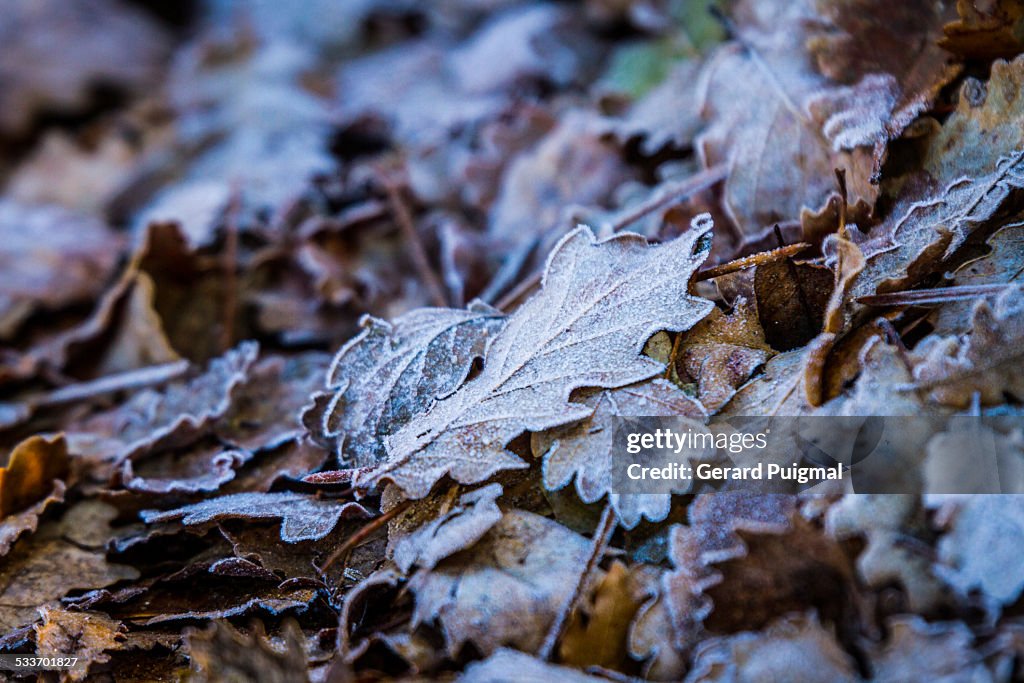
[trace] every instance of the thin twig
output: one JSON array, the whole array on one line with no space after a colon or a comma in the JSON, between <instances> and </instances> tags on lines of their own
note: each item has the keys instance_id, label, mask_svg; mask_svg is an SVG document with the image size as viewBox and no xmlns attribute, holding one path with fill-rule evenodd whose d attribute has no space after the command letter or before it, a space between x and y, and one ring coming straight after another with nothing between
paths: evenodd
<instances>
[{"instance_id":1,"label":"thin twig","mask_svg":"<svg viewBox=\"0 0 1024 683\"><path fill-rule=\"evenodd\" d=\"M187 359L111 375L85 382L68 385L49 392L25 397L15 404L10 404L18 410L16 420L3 426L8 427L28 419L39 409L69 404L120 391L139 389L163 383L178 378L186 373L190 365Z\"/></svg>"},{"instance_id":2,"label":"thin twig","mask_svg":"<svg viewBox=\"0 0 1024 683\"><path fill-rule=\"evenodd\" d=\"M610 502L605 507L592 540L591 550L586 564L571 595L556 616L537 655L539 659L546 660L550 659L559 640L586 587L588 579L593 573L604 554L613 533L617 525L617 520Z\"/></svg>"},{"instance_id":3,"label":"thin twig","mask_svg":"<svg viewBox=\"0 0 1024 683\"><path fill-rule=\"evenodd\" d=\"M731 273L789 258L808 248L810 244L801 242L744 257L700 271L694 277L694 281L703 281L716 278Z\"/></svg>"},{"instance_id":4,"label":"thin twig","mask_svg":"<svg viewBox=\"0 0 1024 683\"><path fill-rule=\"evenodd\" d=\"M329 556L321 566L321 571L325 572L333 563L366 540L376 531L396 516L402 513L411 505L412 501L406 500L371 521L350 537Z\"/></svg>"},{"instance_id":5,"label":"thin twig","mask_svg":"<svg viewBox=\"0 0 1024 683\"><path fill-rule=\"evenodd\" d=\"M680 201L725 179L727 170L724 164L719 164L663 188L653 197L621 213L603 227L608 233L615 233L646 216L664 207ZM543 271L538 269L530 274L495 303L496 308L504 310L533 291L541 282Z\"/></svg>"},{"instance_id":6,"label":"thin twig","mask_svg":"<svg viewBox=\"0 0 1024 683\"><path fill-rule=\"evenodd\" d=\"M963 301L1003 292L1012 285L1001 284L965 285L923 290L909 290L857 297L856 302L872 306L916 306L938 304L956 301Z\"/></svg>"},{"instance_id":7,"label":"thin twig","mask_svg":"<svg viewBox=\"0 0 1024 683\"><path fill-rule=\"evenodd\" d=\"M392 215L402 232L409 249L413 264L421 280L427 288L431 301L436 306L445 307L449 304L441 280L432 267L425 248L416 229L412 216L396 185L385 174L381 173L382 184L387 198Z\"/></svg>"},{"instance_id":8,"label":"thin twig","mask_svg":"<svg viewBox=\"0 0 1024 683\"><path fill-rule=\"evenodd\" d=\"M233 346L235 335L235 321L237 314L238 288L238 253L239 231L238 219L242 206L240 186L236 182L232 188L230 202L227 210L225 244L223 266L225 282L224 297L224 319L220 343L221 349L224 353Z\"/></svg>"},{"instance_id":9,"label":"thin twig","mask_svg":"<svg viewBox=\"0 0 1024 683\"><path fill-rule=\"evenodd\" d=\"M661 189L651 198L626 211L613 219L608 226L612 232L616 232L652 213L671 204L681 201L698 192L708 188L725 179L727 175L727 170L725 164L718 164Z\"/></svg>"}]
</instances>

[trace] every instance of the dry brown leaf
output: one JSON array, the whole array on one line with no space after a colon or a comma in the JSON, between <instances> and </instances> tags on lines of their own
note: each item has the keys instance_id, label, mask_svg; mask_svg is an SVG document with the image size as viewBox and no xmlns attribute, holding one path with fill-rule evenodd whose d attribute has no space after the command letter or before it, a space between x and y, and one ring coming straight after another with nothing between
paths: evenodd
<instances>
[{"instance_id":1,"label":"dry brown leaf","mask_svg":"<svg viewBox=\"0 0 1024 683\"><path fill-rule=\"evenodd\" d=\"M71 428L67 435L70 450L76 457L117 463L155 448L179 446L193 442L207 430L212 422L227 412L236 389L248 379L250 365L257 359L258 347L255 342L245 342L222 357L211 362L206 371L189 381L176 382L161 390L148 389L138 393L122 406L91 417Z\"/></svg>"},{"instance_id":2,"label":"dry brown leaf","mask_svg":"<svg viewBox=\"0 0 1024 683\"><path fill-rule=\"evenodd\" d=\"M1024 289L1013 287L997 297L992 304L985 300L979 301L974 307L971 333L964 338L932 336L924 340L910 356L913 367L913 387L941 404L957 407L967 407L977 394L983 404L1001 404L1010 396L1024 399L1024 386L1021 382L1024 344Z\"/></svg>"},{"instance_id":3,"label":"dry brown leaf","mask_svg":"<svg viewBox=\"0 0 1024 683\"><path fill-rule=\"evenodd\" d=\"M448 653L454 657L469 640L486 656L505 644L526 651L535 651L541 645L548 627L572 592L589 554L589 541L554 521L526 511L509 511L475 546L441 562L432 570L421 570L410 579L409 586L416 596L413 625L436 621L443 632Z\"/></svg>"},{"instance_id":4,"label":"dry brown leaf","mask_svg":"<svg viewBox=\"0 0 1024 683\"><path fill-rule=\"evenodd\" d=\"M625 234L598 243L590 230L582 226L565 237L550 255L541 291L516 310L490 344L482 372L450 395L438 400L428 414L414 419L386 441L389 458L368 473L358 475L356 483L364 485L387 477L413 498L422 498L446 472L462 484L481 481L499 470L521 468L526 464L505 449L507 442L524 431L540 431L588 417L592 409L569 401L573 390L581 387L621 387L650 377L662 370L661 364L639 354L648 338L659 330L685 331L710 311L711 303L688 295L689 278L706 256L709 246L704 237L712 227L709 220L695 220L692 230L672 242L652 247L639 235ZM607 321L613 312L629 319L608 329Z\"/></svg>"},{"instance_id":5,"label":"dry brown leaf","mask_svg":"<svg viewBox=\"0 0 1024 683\"><path fill-rule=\"evenodd\" d=\"M754 293L756 304L756 315L762 329L761 334L768 346L778 351L788 351L802 346L822 330L823 320L828 297L833 285L833 274L827 269L820 266L803 263L794 263L788 259L757 266L754 273Z\"/></svg>"},{"instance_id":6,"label":"dry brown leaf","mask_svg":"<svg viewBox=\"0 0 1024 683\"><path fill-rule=\"evenodd\" d=\"M18 513L8 515L0 521L0 557L5 556L16 540L23 534L27 532L33 532L37 529L41 515L53 504L63 503L65 499L66 487L63 481L57 480L49 494L30 507L25 509Z\"/></svg>"},{"instance_id":7,"label":"dry brown leaf","mask_svg":"<svg viewBox=\"0 0 1024 683\"><path fill-rule=\"evenodd\" d=\"M709 639L697 647L692 668L686 678L686 683L753 683L772 680L785 680L791 683L816 683L820 681L846 682L853 683L860 680L853 660L837 643L833 634L827 630L812 616L797 616L773 624L761 633L745 632L725 638Z\"/></svg>"},{"instance_id":8,"label":"dry brown leaf","mask_svg":"<svg viewBox=\"0 0 1024 683\"><path fill-rule=\"evenodd\" d=\"M7 340L14 336L28 317L38 310L53 311L61 307L89 301L100 294L117 265L123 242L121 237L96 218L55 207L25 205L4 199L0 204L0 269L5 274L0 289L0 339Z\"/></svg>"},{"instance_id":9,"label":"dry brown leaf","mask_svg":"<svg viewBox=\"0 0 1024 683\"><path fill-rule=\"evenodd\" d=\"M945 585L933 572L929 548L912 534L923 535L922 514L917 496L892 494L857 494L845 496L828 510L826 520L826 531L840 541L863 535L868 543L856 561L858 574L867 586L879 589L896 582L905 590L909 609L918 613L930 613L948 602Z\"/></svg>"},{"instance_id":10,"label":"dry brown leaf","mask_svg":"<svg viewBox=\"0 0 1024 683\"><path fill-rule=\"evenodd\" d=\"M192 669L189 679L200 682L260 680L269 683L304 683L308 681L304 636L296 623L291 620L285 620L282 631L282 643L278 647L268 639L261 622L253 621L249 632L239 631L227 621L221 620L212 623L202 631L190 630L185 640Z\"/></svg>"},{"instance_id":11,"label":"dry brown leaf","mask_svg":"<svg viewBox=\"0 0 1024 683\"><path fill-rule=\"evenodd\" d=\"M964 264L953 273L954 285L961 286L1003 284L1010 285L1019 279L1024 272L1024 260L1020 257L1024 252L1024 223L1013 223L997 230L986 242L989 252ZM976 300L948 302L937 308L931 320L937 333L943 335L962 334L970 330L972 313Z\"/></svg>"},{"instance_id":12,"label":"dry brown leaf","mask_svg":"<svg viewBox=\"0 0 1024 683\"><path fill-rule=\"evenodd\" d=\"M607 679L585 674L576 669L549 664L527 654L512 649L500 648L486 659L469 665L461 676L457 679L459 683L511 683L515 681L527 682L560 681L567 683L599 683Z\"/></svg>"},{"instance_id":13,"label":"dry brown leaf","mask_svg":"<svg viewBox=\"0 0 1024 683\"><path fill-rule=\"evenodd\" d=\"M897 137L918 117L930 108L942 88L959 74L961 68L936 44L943 18L943 6L924 0L911 0L894 5L878 0L819 0L815 3L825 22L808 41L808 48L821 72L830 78L849 87L826 91L811 107L824 103L825 112L816 112L824 122L823 130L838 150L863 145L874 147L875 173L880 172L886 144Z\"/></svg>"},{"instance_id":14,"label":"dry brown leaf","mask_svg":"<svg viewBox=\"0 0 1024 683\"><path fill-rule=\"evenodd\" d=\"M364 330L341 348L330 365L326 380L328 392L316 398L317 405L304 416L304 421L317 436L337 450L343 461L355 467L371 467L387 457L384 439L429 409L438 398L452 394L465 379L475 358L482 357L490 339L505 323L503 315L483 305L472 305L468 310L442 309L423 309L411 312L390 323L367 316L361 322Z\"/></svg>"},{"instance_id":15,"label":"dry brown leaf","mask_svg":"<svg viewBox=\"0 0 1024 683\"><path fill-rule=\"evenodd\" d=\"M38 608L57 600L72 590L102 588L122 580L139 578L139 571L132 567L108 562L101 548L110 538L109 522L118 514L114 508L98 501L84 501L69 509L60 520L42 525L34 535L18 542L0 565L0 630L7 632L35 621L38 617Z\"/></svg>"},{"instance_id":16,"label":"dry brown leaf","mask_svg":"<svg viewBox=\"0 0 1024 683\"><path fill-rule=\"evenodd\" d=\"M804 208L817 213L825 206L835 187L834 168L846 169L850 203L873 205L878 189L870 184L872 162L870 150L835 151L808 107L812 99L833 84L812 69L805 45L809 36L808 28L820 20L808 3L745 3L738 4L736 19L744 22L739 34L745 46L724 45L709 61L702 72L703 115L711 123L695 142L705 167L724 162L730 168L723 195L724 207L741 234L754 237L775 224L798 221Z\"/></svg>"},{"instance_id":17,"label":"dry brown leaf","mask_svg":"<svg viewBox=\"0 0 1024 683\"><path fill-rule=\"evenodd\" d=\"M617 456L613 442L615 420L621 417L638 417L659 416L687 418L701 425L707 415L698 402L665 379L656 380L609 391L590 392L576 397L576 401L588 407L593 412L582 421L530 435L533 454L543 460L543 484L547 490L560 490L575 478L575 490L584 503L594 503L607 495L619 521L626 529L633 529L644 518L654 521L664 520L669 513L671 502L670 494L637 494L619 493L612 490L613 459ZM681 482L679 493L685 493L690 486Z\"/></svg>"},{"instance_id":18,"label":"dry brown leaf","mask_svg":"<svg viewBox=\"0 0 1024 683\"><path fill-rule=\"evenodd\" d=\"M1024 63L1022 58L1011 63L995 62L987 86L976 81L967 81L962 88L958 108L928 142L924 177L905 183L898 199L884 222L872 229L867 239L858 243L867 260L864 270L850 289L850 298L906 289L919 283L922 278L943 268L945 260L976 231L987 226L1024 182L1024 137L1021 133L1021 108L1018 103Z\"/></svg>"},{"instance_id":19,"label":"dry brown leaf","mask_svg":"<svg viewBox=\"0 0 1024 683\"><path fill-rule=\"evenodd\" d=\"M252 366L249 380L232 395L231 408L215 423L213 431L219 439L240 449L252 451L274 449L302 435L304 431L300 419L300 414L320 385L330 359L324 353L308 352L289 356L265 356Z\"/></svg>"},{"instance_id":20,"label":"dry brown leaf","mask_svg":"<svg viewBox=\"0 0 1024 683\"><path fill-rule=\"evenodd\" d=\"M389 555L402 572L408 574L414 565L429 570L442 560L474 544L502 518L502 514L495 501L502 493L501 484L491 484L462 495L457 502L448 509L439 509L440 515L405 533L397 534L396 524L392 524L389 530Z\"/></svg>"},{"instance_id":21,"label":"dry brown leaf","mask_svg":"<svg viewBox=\"0 0 1024 683\"><path fill-rule=\"evenodd\" d=\"M910 680L956 681L980 681L991 680L991 674L984 664L981 653L972 649L974 637L966 625L959 622L946 622L930 623L916 616L894 617L888 624L889 636L886 642L872 648L870 658L872 673L871 680L881 683L897 683Z\"/></svg>"},{"instance_id":22,"label":"dry brown leaf","mask_svg":"<svg viewBox=\"0 0 1024 683\"><path fill-rule=\"evenodd\" d=\"M6 84L0 96L0 131L8 135L23 134L35 115L44 110L73 111L88 105L92 89L100 85L134 90L150 84L157 75L169 46L168 35L140 9L115 0L84 0L71 7L59 1L15 0L5 7L5 19L0 30L0 44L5 45L0 57L0 79Z\"/></svg>"},{"instance_id":23,"label":"dry brown leaf","mask_svg":"<svg viewBox=\"0 0 1024 683\"><path fill-rule=\"evenodd\" d=\"M1017 0L989 0L985 2L977 2L973 0L957 0L956 7L959 19L944 26L945 37L938 44L944 48L965 57L977 59L1008 58L1019 54L1024 48L1024 43L1021 39L1024 22L1024 6Z\"/></svg>"},{"instance_id":24,"label":"dry brown leaf","mask_svg":"<svg viewBox=\"0 0 1024 683\"><path fill-rule=\"evenodd\" d=\"M964 497L953 502L952 518L948 530L941 538L938 545L940 568L948 568L946 579L963 594L974 589L980 589L985 597L999 605L1012 605L1024 590L1024 559L1018 551L1024 540L1024 495L978 495Z\"/></svg>"},{"instance_id":25,"label":"dry brown leaf","mask_svg":"<svg viewBox=\"0 0 1024 683\"><path fill-rule=\"evenodd\" d=\"M637 587L629 569L622 562L616 561L610 566L601 583L597 585L589 602L579 607L561 639L558 652L560 661L579 668L594 666L610 669L622 670L628 662L627 643L628 631L641 602Z\"/></svg>"},{"instance_id":26,"label":"dry brown leaf","mask_svg":"<svg viewBox=\"0 0 1024 683\"><path fill-rule=\"evenodd\" d=\"M70 469L66 441L61 434L48 439L41 436L33 436L18 443L7 457L4 467L0 467L0 519L21 511L47 496L54 488L57 481L67 477Z\"/></svg>"},{"instance_id":27,"label":"dry brown leaf","mask_svg":"<svg viewBox=\"0 0 1024 683\"><path fill-rule=\"evenodd\" d=\"M209 499L192 505L169 511L144 510L141 515L144 521L149 524L180 519L183 525L196 525L224 519L240 518L245 519L282 519L280 537L285 542L291 543L322 538L332 531L341 518L365 518L370 516L369 512L358 503L316 499L299 493L277 492L273 493L241 493Z\"/></svg>"},{"instance_id":28,"label":"dry brown leaf","mask_svg":"<svg viewBox=\"0 0 1024 683\"><path fill-rule=\"evenodd\" d=\"M568 213L573 205L607 207L614 190L628 180L633 179L634 173L626 164L621 151L602 135L602 122L582 112L565 114L560 123L533 149L520 154L508 167L491 213L488 234L500 244L515 246L529 245L531 239L541 239L548 246L572 224Z\"/></svg>"},{"instance_id":29,"label":"dry brown leaf","mask_svg":"<svg viewBox=\"0 0 1024 683\"><path fill-rule=\"evenodd\" d=\"M116 477L117 481L130 491L146 494L185 494L214 491L235 477L236 470L253 456L249 452L229 450L218 444L200 444L181 451L171 451L143 458L137 463L131 460L125 460Z\"/></svg>"},{"instance_id":30,"label":"dry brown leaf","mask_svg":"<svg viewBox=\"0 0 1024 683\"><path fill-rule=\"evenodd\" d=\"M695 326L680 342L677 349L676 369L680 382L696 384L697 398L710 415L716 413L733 397L737 388L744 384L774 353L765 338L766 333L757 317L762 303L759 298L756 314L754 305L742 297L733 302L733 309L728 315L716 308L711 314Z\"/></svg>"},{"instance_id":31,"label":"dry brown leaf","mask_svg":"<svg viewBox=\"0 0 1024 683\"><path fill-rule=\"evenodd\" d=\"M100 612L74 612L52 607L41 608L42 623L35 625L36 655L42 657L74 657L79 660L66 675L68 680L75 681L86 680L91 664L103 664L110 661L109 651L122 649L124 645L124 626L119 622Z\"/></svg>"}]
</instances>

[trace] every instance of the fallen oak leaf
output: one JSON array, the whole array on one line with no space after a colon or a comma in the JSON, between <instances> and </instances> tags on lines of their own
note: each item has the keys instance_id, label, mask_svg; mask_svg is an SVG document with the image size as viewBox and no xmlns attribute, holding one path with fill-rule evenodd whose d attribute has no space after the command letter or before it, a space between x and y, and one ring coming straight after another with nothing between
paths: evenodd
<instances>
[{"instance_id":1,"label":"fallen oak leaf","mask_svg":"<svg viewBox=\"0 0 1024 683\"><path fill-rule=\"evenodd\" d=\"M26 508L46 496L53 488L56 480L64 479L68 475L70 468L66 441L61 434L48 439L42 436L32 436L16 445L7 458L5 466L0 468L0 519Z\"/></svg>"},{"instance_id":2,"label":"fallen oak leaf","mask_svg":"<svg viewBox=\"0 0 1024 683\"><path fill-rule=\"evenodd\" d=\"M357 468L375 465L387 457L383 440L415 417L427 411L437 398L450 394L465 380L475 358L482 357L489 339L506 323L499 311L482 304L471 304L467 310L427 308L409 312L390 323L368 316L361 320L363 331L339 350L327 371L326 384L328 391L315 397L315 405L304 412L303 421L314 435L338 452L343 461Z\"/></svg>"},{"instance_id":3,"label":"fallen oak leaf","mask_svg":"<svg viewBox=\"0 0 1024 683\"><path fill-rule=\"evenodd\" d=\"M100 612L73 612L53 607L44 607L40 610L43 622L34 627L36 643L36 655L40 657L73 658L78 660L66 675L67 680L79 681L87 678L91 664L103 664L110 661L109 651L124 649L125 628L120 622Z\"/></svg>"},{"instance_id":4,"label":"fallen oak leaf","mask_svg":"<svg viewBox=\"0 0 1024 683\"><path fill-rule=\"evenodd\" d=\"M588 675L574 668L549 664L534 656L508 648L499 648L486 659L470 664L462 675L457 679L458 683L495 683L501 681L551 681L555 680L565 683L600 683L608 678Z\"/></svg>"},{"instance_id":5,"label":"fallen oak leaf","mask_svg":"<svg viewBox=\"0 0 1024 683\"><path fill-rule=\"evenodd\" d=\"M537 651L548 627L572 592L590 550L588 540L554 521L526 511L514 510L509 512L472 547L442 561L430 570L419 570L407 584L416 596L413 626L436 620L441 627L449 655L455 657L465 642L471 642L486 655L503 645L511 645L526 651Z\"/></svg>"},{"instance_id":6,"label":"fallen oak leaf","mask_svg":"<svg viewBox=\"0 0 1024 683\"><path fill-rule=\"evenodd\" d=\"M146 524L178 520L187 526L234 518L253 519L278 518L282 520L280 535L282 540L288 543L320 539L327 535L342 518L368 518L372 515L359 503L316 499L303 494L287 492L270 493L241 493L209 499L195 504L168 511L147 510L139 513Z\"/></svg>"},{"instance_id":7,"label":"fallen oak leaf","mask_svg":"<svg viewBox=\"0 0 1024 683\"><path fill-rule=\"evenodd\" d=\"M495 500L503 493L500 484L491 484L463 494L456 505L439 516L405 534L395 535L396 525L394 521L389 530L389 555L403 573L408 573L414 565L427 569L433 568L438 562L475 543L501 519L502 513Z\"/></svg>"},{"instance_id":8,"label":"fallen oak leaf","mask_svg":"<svg viewBox=\"0 0 1024 683\"><path fill-rule=\"evenodd\" d=\"M445 473L461 483L478 483L500 470L525 467L525 463L505 449L507 442L524 431L540 431L585 418L592 409L570 401L572 390L584 387L618 387L644 380L664 369L662 365L639 353L648 339L659 330L685 331L710 312L712 303L689 295L689 280L711 248L706 237L712 227L709 216L695 218L690 231L666 244L653 246L637 234L623 234L599 243L584 225L563 238L548 258L542 289L513 313L489 346L481 373L450 395L438 400L427 414L412 420L386 441L388 459L367 474L357 473L355 485L364 488L385 478L395 482L410 498L423 498ZM613 314L627 318L609 329L607 321Z\"/></svg>"},{"instance_id":9,"label":"fallen oak leaf","mask_svg":"<svg viewBox=\"0 0 1024 683\"><path fill-rule=\"evenodd\" d=\"M621 417L645 417L652 416L685 417L703 424L707 414L698 402L667 380L657 379L613 390L595 391L576 396L575 400L591 409L593 413L580 422L531 434L531 445L534 455L543 459L542 469L544 488L554 491L564 487L575 477L575 490L584 503L594 503L607 495L619 521L626 529L633 529L645 517L652 521L660 521L669 514L671 503L670 494L636 494L613 492L613 460L616 456L613 438L615 420ZM680 486L679 494L690 489L687 482Z\"/></svg>"},{"instance_id":10,"label":"fallen oak leaf","mask_svg":"<svg viewBox=\"0 0 1024 683\"><path fill-rule=\"evenodd\" d=\"M729 637L708 639L699 645L694 656L693 666L685 679L686 683L723 683L737 681L785 680L794 683L811 683L826 681L854 683L860 680L853 660L843 649L830 631L826 630L812 614L795 616L775 622L762 632L743 632Z\"/></svg>"},{"instance_id":11,"label":"fallen oak leaf","mask_svg":"<svg viewBox=\"0 0 1024 683\"><path fill-rule=\"evenodd\" d=\"M974 306L971 333L965 338L941 336L929 336L909 355L913 368L913 382L911 387L927 394L936 402L956 407L966 407L978 396L982 404L990 405L1003 403L1007 394L1024 399L1024 385L1020 380L1024 359L1022 348L1024 329L1021 324L1024 313L1024 289L1014 285L995 298L994 305L983 299Z\"/></svg>"},{"instance_id":12,"label":"fallen oak leaf","mask_svg":"<svg viewBox=\"0 0 1024 683\"><path fill-rule=\"evenodd\" d=\"M232 396L238 386L247 380L250 367L257 357L258 345L254 342L243 342L239 346L211 362L206 371L187 382L175 382L160 390L148 389L135 395L125 404L86 419L69 429L67 435L70 451L77 457L116 463L158 447L187 444L197 438L218 418L226 413L231 406Z\"/></svg>"},{"instance_id":13,"label":"fallen oak leaf","mask_svg":"<svg viewBox=\"0 0 1024 683\"><path fill-rule=\"evenodd\" d=\"M0 564L0 633L32 623L38 618L38 607L54 602L73 590L102 588L123 580L139 578L139 572L133 567L108 562L102 549L110 536L109 522L118 514L115 508L94 500L79 503L68 510L60 520L43 524L34 535L16 543Z\"/></svg>"}]
</instances>

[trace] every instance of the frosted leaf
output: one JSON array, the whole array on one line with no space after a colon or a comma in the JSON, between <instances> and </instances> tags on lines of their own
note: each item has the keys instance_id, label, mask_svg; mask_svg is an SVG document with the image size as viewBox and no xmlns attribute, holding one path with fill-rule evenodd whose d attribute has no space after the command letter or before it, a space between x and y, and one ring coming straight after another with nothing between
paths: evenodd
<instances>
[{"instance_id":1,"label":"frosted leaf","mask_svg":"<svg viewBox=\"0 0 1024 683\"><path fill-rule=\"evenodd\" d=\"M648 379L663 369L662 364L640 354L645 342L658 330L685 331L709 313L714 305L689 294L689 278L709 253L710 242L704 238L713 226L709 218L697 218L690 231L668 243L653 246L637 234L622 234L600 243L584 225L564 237L549 256L541 290L514 312L490 345L481 373L449 396L440 399L426 415L414 419L386 441L389 461L359 476L356 483L364 486L386 477L414 498L423 498L445 473L462 483L480 482L500 470L525 467L525 463L504 448L508 442L523 431L540 431L587 418L592 409L569 400L573 390L585 387L617 388Z\"/></svg>"},{"instance_id":2,"label":"frosted leaf","mask_svg":"<svg viewBox=\"0 0 1024 683\"><path fill-rule=\"evenodd\" d=\"M144 521L149 524L180 519L183 525L196 525L228 518L257 519L282 519L281 540L291 543L320 539L330 533L342 517L370 517L368 511L357 503L316 499L302 494L289 492L272 493L241 493L211 499L169 511L148 510L140 513Z\"/></svg>"},{"instance_id":3,"label":"frosted leaf","mask_svg":"<svg viewBox=\"0 0 1024 683\"><path fill-rule=\"evenodd\" d=\"M699 403L666 380L657 380L610 391L592 392L581 401L593 409L593 413L580 422L531 435L534 455L544 458L543 467L544 486L551 490L563 488L575 475L575 489L584 503L593 503L607 494L621 524L627 528L633 528L644 518L659 522L669 514L671 499L669 494L629 494L611 493L612 471L614 422L617 417L679 416L694 418L702 425L705 414ZM687 492L688 482L679 492Z\"/></svg>"},{"instance_id":4,"label":"frosted leaf","mask_svg":"<svg viewBox=\"0 0 1024 683\"><path fill-rule=\"evenodd\" d=\"M317 397L317 405L305 415L305 422L323 439L334 441L344 461L355 467L373 466L387 459L383 439L429 409L437 398L451 393L464 381L475 358L482 357L488 341L504 324L504 317L497 311L482 305L471 305L468 310L444 309L418 309L404 315L390 323L368 316L363 319L363 332L343 346L334 359L327 373L328 393Z\"/></svg>"}]
</instances>

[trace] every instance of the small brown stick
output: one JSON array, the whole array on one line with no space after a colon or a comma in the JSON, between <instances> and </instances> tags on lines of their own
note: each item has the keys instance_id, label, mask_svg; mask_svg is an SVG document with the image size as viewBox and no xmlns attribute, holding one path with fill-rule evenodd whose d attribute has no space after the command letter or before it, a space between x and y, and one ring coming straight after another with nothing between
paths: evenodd
<instances>
[{"instance_id":1,"label":"small brown stick","mask_svg":"<svg viewBox=\"0 0 1024 683\"><path fill-rule=\"evenodd\" d=\"M966 285L924 290L909 290L857 297L856 302L872 306L916 306L968 300L993 294L998 294L1009 288L1007 284L990 284L988 285Z\"/></svg>"},{"instance_id":2,"label":"small brown stick","mask_svg":"<svg viewBox=\"0 0 1024 683\"><path fill-rule=\"evenodd\" d=\"M365 541L376 531L395 517L403 512L411 505L412 501L407 500L400 503L390 510L372 520L346 540L343 544L333 551L320 568L320 572L325 572L332 564Z\"/></svg>"},{"instance_id":3,"label":"small brown stick","mask_svg":"<svg viewBox=\"0 0 1024 683\"><path fill-rule=\"evenodd\" d=\"M684 333L676 333L666 366L665 372L663 376L664 379L671 380L672 372L676 365L678 353Z\"/></svg>"},{"instance_id":4,"label":"small brown stick","mask_svg":"<svg viewBox=\"0 0 1024 683\"><path fill-rule=\"evenodd\" d=\"M118 391L143 388L175 379L185 373L189 367L187 359L110 375L86 382L65 386L27 401L33 408L50 407L75 402Z\"/></svg>"},{"instance_id":5,"label":"small brown stick","mask_svg":"<svg viewBox=\"0 0 1024 683\"><path fill-rule=\"evenodd\" d=\"M605 507L592 540L591 551L586 564L571 595L556 616L537 655L540 660L550 660L558 641L578 603L589 579L603 556L613 533L617 526L617 520L610 502Z\"/></svg>"},{"instance_id":6,"label":"small brown stick","mask_svg":"<svg viewBox=\"0 0 1024 683\"><path fill-rule=\"evenodd\" d=\"M847 218L848 194L845 168L838 168L834 170L840 194L840 203L838 209L839 216L838 233L843 239L849 239L849 235L847 229Z\"/></svg>"},{"instance_id":7,"label":"small brown stick","mask_svg":"<svg viewBox=\"0 0 1024 683\"><path fill-rule=\"evenodd\" d=\"M811 244L805 243L796 243L776 249L751 255L700 271L694 277L694 281L703 281L716 278L724 275L777 261L791 257L808 248Z\"/></svg>"},{"instance_id":8,"label":"small brown stick","mask_svg":"<svg viewBox=\"0 0 1024 683\"><path fill-rule=\"evenodd\" d=\"M725 164L718 164L677 182L673 185L664 188L651 198L615 218L608 226L612 232L617 232L647 215L676 202L680 201L725 179L727 175L727 170Z\"/></svg>"},{"instance_id":9,"label":"small brown stick","mask_svg":"<svg viewBox=\"0 0 1024 683\"><path fill-rule=\"evenodd\" d=\"M427 288L431 301L435 306L444 307L448 305L446 294L439 277L430 264L429 257L417 231L411 214L396 185L385 174L381 173L382 184L387 198L392 215L401 230L409 248L411 258L421 280Z\"/></svg>"},{"instance_id":10,"label":"small brown stick","mask_svg":"<svg viewBox=\"0 0 1024 683\"><path fill-rule=\"evenodd\" d=\"M236 182L232 188L230 201L227 209L225 243L223 266L225 280L224 303L224 319L220 343L221 349L225 352L233 346L235 335L235 319L237 315L238 287L238 251L239 231L238 218L242 207L241 190Z\"/></svg>"}]
</instances>

